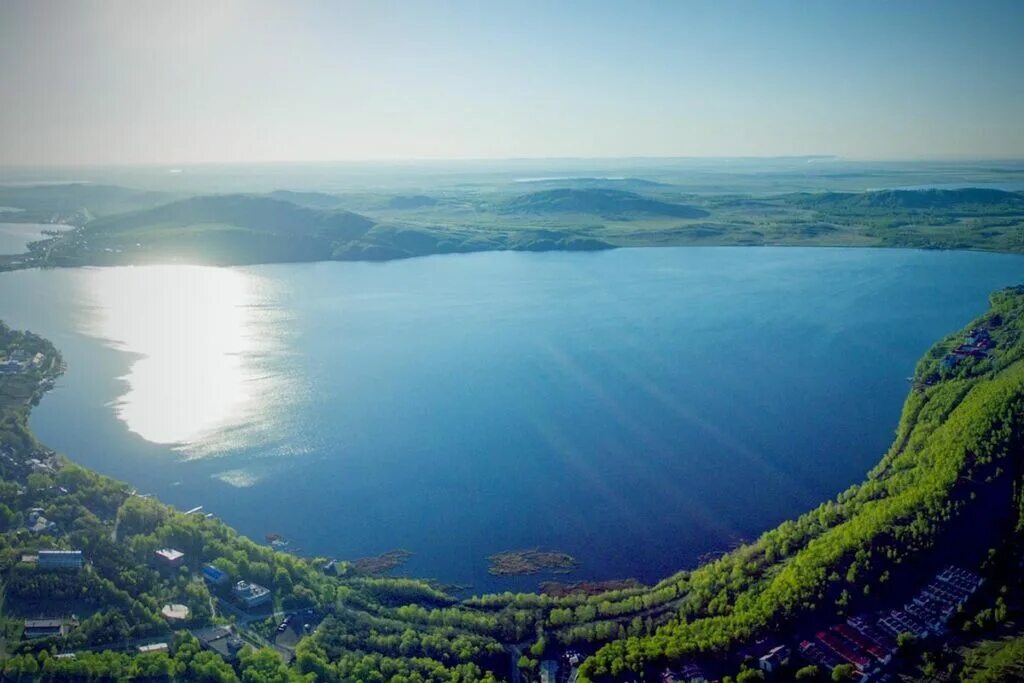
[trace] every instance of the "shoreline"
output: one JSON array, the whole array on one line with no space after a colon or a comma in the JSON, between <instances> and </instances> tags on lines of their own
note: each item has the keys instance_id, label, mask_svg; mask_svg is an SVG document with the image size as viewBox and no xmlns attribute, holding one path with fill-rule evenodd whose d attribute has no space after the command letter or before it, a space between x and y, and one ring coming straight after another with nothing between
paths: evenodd
<instances>
[{"instance_id":1,"label":"shoreline","mask_svg":"<svg viewBox=\"0 0 1024 683\"><path fill-rule=\"evenodd\" d=\"M662 243L642 244L611 244L599 249L564 249L560 248L537 250L508 248L458 251L442 251L384 258L345 258L241 261L233 262L204 262L196 260L150 260L115 262L87 262L64 265L51 265L36 263L24 263L12 267L3 261L29 254L0 255L0 273L28 270L47 270L163 266L189 266L219 268L241 268L261 266L334 263L385 264L419 259L505 253L540 255L552 253L563 254L596 254L614 251L652 249L826 249L904 251L995 254L1009 256L1024 257L1024 251L1016 251L975 247L939 247L904 245L876 244L856 244L819 242L805 243L783 241L760 244L739 244L724 242L718 243L703 241L699 243L686 242L666 244Z\"/></svg>"},{"instance_id":2,"label":"shoreline","mask_svg":"<svg viewBox=\"0 0 1024 683\"><path fill-rule=\"evenodd\" d=\"M230 263L206 263L195 261L148 261L117 263L85 263L69 265L52 265L26 264L7 268L2 260L8 255L0 255L0 276L7 272L89 269L184 266L207 268L239 269L269 266L340 264L386 265L408 261L436 258L447 258L488 254L518 254L525 255L568 254L594 255L612 252L635 250L662 249L688 249L769 250L789 250L796 249L912 252L933 253L972 253L1024 258L1024 251L1012 251L977 248L955 248L889 245L885 244L831 244L823 243L801 244L797 243L745 244L732 244L683 243L679 244L612 245L607 248L591 250L555 249L536 251L517 249L491 249L470 251L440 252L382 259L330 259L262 261Z\"/></svg>"},{"instance_id":3,"label":"shoreline","mask_svg":"<svg viewBox=\"0 0 1024 683\"><path fill-rule=\"evenodd\" d=\"M614 567L606 574L602 572L591 574L584 572L577 577L573 577L573 581L612 581L628 577L637 577L645 584L650 585L658 582L678 571L689 570L705 564L703 558L690 561L683 558L677 558L683 561L659 563L657 568L664 570L657 574L651 573L640 575L628 568ZM532 584L528 586L523 582L509 580L509 586L496 585L487 583L489 577L485 577L481 580L474 580L456 572L456 576L437 571L431 566L411 574L407 569L401 573L414 578L421 575L436 578L441 577L440 580L466 584L471 583L483 584L482 589L473 592L477 594L487 594L499 592L506 590L526 590L537 593L538 587ZM322 544L316 549L316 544L300 538L300 534L293 529L288 534L299 540L301 545L312 552L317 551L331 553L336 552ZM724 542L711 552L717 557L726 554L735 548L735 544L730 540ZM259 539L266 530L261 526L251 526L248 530L250 538ZM746 534L747 539L755 538L760 534L771 529L771 524L753 530ZM856 484L862 481L859 474L858 477L852 478L840 485L836 490L840 490L846 486ZM538 539L543 545L551 545L556 549L561 549L557 540L553 541ZM136 481L124 475L109 475L136 485ZM483 566L487 565L485 560L474 557L473 562ZM804 510L794 508L792 512L786 514L793 516L801 514ZM527 547L536 543L531 539L519 545ZM829 500L830 494L824 493L818 501ZM65 453L73 453L74 451L65 444L63 448ZM192 503L182 503L181 510L192 507ZM207 497L196 497L196 503L203 503ZM362 551L357 554L374 554L375 548L368 551ZM154 487L141 484L146 487L142 490L155 491ZM428 553L420 551L417 554L424 558ZM874 461L865 466L865 470L869 469ZM481 553L481 558L485 558L488 553ZM913 249L910 251L929 251ZM587 564L592 564L588 557ZM358 556L354 552L351 557ZM601 564L594 562L592 566ZM833 246L828 249L838 249ZM453 577L448 579L444 578L446 576ZM719 250L724 247L715 247ZM571 549L566 549L572 552L576 552ZM245 518L241 518L243 523Z\"/></svg>"},{"instance_id":4,"label":"shoreline","mask_svg":"<svg viewBox=\"0 0 1024 683\"><path fill-rule=\"evenodd\" d=\"M1024 347L1015 333L1024 325L1024 287L997 291L987 312L970 324L989 328L996 342L991 371L985 361L957 369L958 374L929 385L923 392L909 391L895 444L864 479L839 497L778 526L711 563L673 574L653 585L587 596L576 592L560 599L538 594L484 594L459 601L419 581L408 579L367 579L349 575L342 586L393 586L395 590L416 590L423 601L472 614L493 610L542 609L543 638L565 635L596 621L573 627L574 606L586 606L600 621L602 610L610 610L612 624L643 616L658 628L625 640L613 634L595 639L596 653L583 661L579 674L580 682L606 679L608 670L633 647L649 641L652 647L664 648L680 637L679 650L669 661L685 656L731 660L739 647L776 620L786 624L784 631L772 630L774 636L789 640L792 629L806 629L829 617L830 608L787 606L795 588L797 597L831 591L834 580L814 568L821 562L825 568L842 566L843 555L821 554L827 540L834 538L843 554L872 544L880 519L877 504L893 505L888 514L899 514L904 505L928 515L953 515L961 524L985 509L963 508L976 499L974 491L1003 490L1009 482L998 461L976 462L964 455L977 449L968 439L979 438L1005 449L1000 435L987 427L987 415L1000 415L1006 401L1024 401ZM734 588L737 610L754 608L743 596L770 596L770 612L731 612L725 617L707 617L701 601L714 595L693 591L731 578L740 567L749 578ZM310 561L256 546L223 522L197 519L202 528L221 529L238 543L280 563L312 569ZM942 355L962 334L974 334L969 326L942 339L920 360L914 377L939 372ZM951 552L939 543L941 529L934 529L922 544L900 550L923 570L932 562L929 553L937 547L941 557ZM136 506L168 508L157 500L133 498L124 485L104 475L90 475L119 488ZM708 645L696 645L689 638L698 637L707 623L729 627ZM943 411L944 400L955 394L954 420L934 422L928 411ZM793 534L810 534L781 556L769 551ZM980 409L976 424L964 432L952 431ZM861 519L866 528L849 537L848 522ZM46 390L18 409L24 419ZM951 432L959 442L947 453L942 439ZM896 486L891 498L877 496L879 486ZM888 563L882 558L867 576L867 582ZM912 485L914 470L933 478ZM830 522L817 519L823 511L832 511L838 517ZM649 657L659 662L669 654L655 649ZM808 563L809 576L789 575ZM193 519L175 511L170 513L173 521ZM905 445L915 438L924 450L911 449ZM61 456L74 469L92 472ZM925 503L937 495L938 509ZM51 342L34 335L60 355ZM997 503L978 495L987 507ZM520 640L501 639L505 647ZM692 623L685 616L697 609ZM916 573L903 579L919 580ZM958 389L966 381L969 391ZM945 458L936 464L928 458ZM59 376L55 367L49 377Z\"/></svg>"}]
</instances>

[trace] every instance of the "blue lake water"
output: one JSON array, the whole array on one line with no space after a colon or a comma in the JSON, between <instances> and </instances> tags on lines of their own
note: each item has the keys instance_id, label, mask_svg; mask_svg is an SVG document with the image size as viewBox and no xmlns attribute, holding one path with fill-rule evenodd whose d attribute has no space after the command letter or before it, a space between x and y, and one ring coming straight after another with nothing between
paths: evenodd
<instances>
[{"instance_id":1,"label":"blue lake water","mask_svg":"<svg viewBox=\"0 0 1024 683\"><path fill-rule=\"evenodd\" d=\"M402 573L470 585L477 591L532 589L540 577L504 579L488 576L486 556L502 550L537 547L570 552L582 562L577 579L633 577L650 582L797 515L860 480L888 448L916 360L934 341L984 311L989 291L1024 281L1024 258L996 254L855 249L663 248L584 253L493 253L432 257L398 262L293 264L223 269L178 266L14 272L0 275L0 318L50 337L64 352L69 370L33 414L31 425L47 445L184 509L201 505L259 541L268 531L282 534L303 552L351 559L402 547L415 553Z\"/></svg>"}]
</instances>

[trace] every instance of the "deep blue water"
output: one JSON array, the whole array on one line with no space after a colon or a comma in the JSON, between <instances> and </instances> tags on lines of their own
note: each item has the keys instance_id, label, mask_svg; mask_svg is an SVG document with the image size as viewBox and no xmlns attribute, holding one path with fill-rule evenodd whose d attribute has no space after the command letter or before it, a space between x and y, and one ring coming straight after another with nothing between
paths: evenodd
<instances>
[{"instance_id":1,"label":"deep blue water","mask_svg":"<svg viewBox=\"0 0 1024 683\"><path fill-rule=\"evenodd\" d=\"M800 513L855 483L877 462L890 443L915 362L934 341L984 311L989 291L1024 280L1024 258L981 253L819 248L659 248L587 253L491 253L423 258L391 263L317 263L231 269L219 292L194 269L163 269L156 279L144 269L23 272L0 275L0 317L50 337L64 352L70 370L32 416L32 426L46 443L85 464L186 509L200 504L259 541L269 531L282 533L305 552L351 558L403 547L415 553L403 573L474 585L475 590L531 589L539 578L489 578L485 556L501 550L535 547L567 551L582 561L575 579L635 577L650 582ZM174 390L217 400L233 382L253 390L248 409L230 423L179 447L154 443L129 430L115 403L136 383L139 396L169 377L189 377L185 369L151 367L157 379L124 377L150 342L111 344L104 336L143 338L160 319L190 333L189 310L242 311L244 319L208 335L244 367L202 387L205 348L189 352L202 377ZM127 292L160 289L159 320ZM154 394L152 402L173 419L190 400ZM107 306L120 311L122 326L90 324ZM137 423L144 426L148 399L138 397ZM229 351L232 335L248 340L244 352Z\"/></svg>"}]
</instances>

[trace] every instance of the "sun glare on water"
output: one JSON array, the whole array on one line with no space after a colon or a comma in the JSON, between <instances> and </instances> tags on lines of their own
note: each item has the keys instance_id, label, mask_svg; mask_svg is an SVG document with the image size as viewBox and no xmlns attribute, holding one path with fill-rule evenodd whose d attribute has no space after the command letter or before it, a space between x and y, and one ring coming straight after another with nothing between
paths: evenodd
<instances>
[{"instance_id":1,"label":"sun glare on water","mask_svg":"<svg viewBox=\"0 0 1024 683\"><path fill-rule=\"evenodd\" d=\"M225 434L251 433L259 430L264 398L269 395L274 378L260 371L257 360L275 347L273 322L265 306L267 283L259 276L239 270L193 266L147 266L143 267L90 269L83 280L84 293L94 310L82 331L136 356L123 379L129 387L116 403L116 413L131 431L152 442L179 446L185 450L216 451L212 444Z\"/></svg>"}]
</instances>

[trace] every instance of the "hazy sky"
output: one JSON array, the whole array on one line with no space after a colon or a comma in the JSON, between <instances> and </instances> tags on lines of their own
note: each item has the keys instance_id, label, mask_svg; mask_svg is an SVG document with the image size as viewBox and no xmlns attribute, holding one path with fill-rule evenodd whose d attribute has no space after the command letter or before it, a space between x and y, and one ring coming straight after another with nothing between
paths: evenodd
<instances>
[{"instance_id":1,"label":"hazy sky","mask_svg":"<svg viewBox=\"0 0 1024 683\"><path fill-rule=\"evenodd\" d=\"M83 164L237 161L592 156L704 156L834 154L855 158L1024 158L1024 2L867 1L663 2L441 2L264 2L231 0L96 2L0 0L0 164Z\"/></svg>"}]
</instances>

